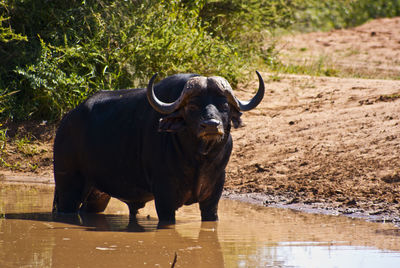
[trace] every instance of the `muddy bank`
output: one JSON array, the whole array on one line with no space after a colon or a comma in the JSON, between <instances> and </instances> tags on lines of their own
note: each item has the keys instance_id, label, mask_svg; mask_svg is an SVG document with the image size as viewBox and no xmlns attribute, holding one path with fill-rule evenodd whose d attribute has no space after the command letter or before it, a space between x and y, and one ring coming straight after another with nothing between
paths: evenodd
<instances>
[{"instance_id":1,"label":"muddy bank","mask_svg":"<svg viewBox=\"0 0 400 268\"><path fill-rule=\"evenodd\" d=\"M278 81L272 81L268 84L269 92L258 110L243 117L246 127L233 131L234 149L227 171L226 190L237 194L255 193L264 194L268 205L283 204L295 207L300 203L310 207L333 209L342 214L358 213L395 219L400 216L400 134L400 97L400 81L357 79L347 79L285 75Z\"/></svg>"},{"instance_id":2,"label":"muddy bank","mask_svg":"<svg viewBox=\"0 0 400 268\"><path fill-rule=\"evenodd\" d=\"M346 217L362 219L371 222L391 223L400 228L400 215L396 213L392 213L388 210L376 209L370 209L367 211L360 206L355 205L350 207L348 206L343 206L340 202L330 203L329 202L303 203L298 200L280 196L269 195L258 193L243 193L241 194L228 191L223 192L223 198L249 203L262 206L286 209L307 213L340 216L346 216Z\"/></svg>"}]
</instances>

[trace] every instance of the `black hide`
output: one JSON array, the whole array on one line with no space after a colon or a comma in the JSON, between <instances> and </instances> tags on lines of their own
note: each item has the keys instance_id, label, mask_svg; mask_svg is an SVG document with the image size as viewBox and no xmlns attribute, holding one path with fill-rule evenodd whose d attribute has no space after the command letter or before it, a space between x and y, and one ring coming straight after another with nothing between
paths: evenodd
<instances>
[{"instance_id":1,"label":"black hide","mask_svg":"<svg viewBox=\"0 0 400 268\"><path fill-rule=\"evenodd\" d=\"M232 139L230 133L231 122L240 122L240 113L227 104L226 98L217 92L210 90L202 95L193 97L180 109L169 115L163 115L155 111L148 103L145 89L130 89L115 91L101 91L88 99L64 117L57 132L54 147L54 171L56 184L53 211L58 213L99 212L104 211L111 196L120 199L129 205L131 217L150 200L155 199L156 208L160 222L175 222L175 210L182 206L199 202L202 220L217 220L217 207L222 191L225 178L225 171L232 149ZM173 102L178 98L186 82L195 74L182 74L169 77L154 86L156 95L163 102ZM216 121L220 122L223 134L217 137L212 135L206 136L203 132L215 127Z\"/></svg>"}]
</instances>

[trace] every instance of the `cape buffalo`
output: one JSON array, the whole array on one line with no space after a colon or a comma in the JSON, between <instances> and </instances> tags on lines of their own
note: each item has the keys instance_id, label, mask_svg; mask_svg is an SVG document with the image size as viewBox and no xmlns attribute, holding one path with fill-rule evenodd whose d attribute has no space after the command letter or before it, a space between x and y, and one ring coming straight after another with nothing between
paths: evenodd
<instances>
[{"instance_id":1,"label":"cape buffalo","mask_svg":"<svg viewBox=\"0 0 400 268\"><path fill-rule=\"evenodd\" d=\"M231 123L236 128L241 125L241 112L253 109L260 103L264 95L264 83L261 75L257 72L259 83L258 91L250 101L241 101L235 97L229 84L223 77L205 77L193 74L181 74L170 76L153 86L157 74L151 78L146 89L133 89L98 92L70 112L63 118L57 131L54 146L54 162L55 192L53 206L53 213L103 212L112 196L128 204L131 218L135 216L140 208L144 207L145 203L154 199L159 222L168 223L175 223L175 211L181 206L199 202L202 221L213 221L218 219L217 208L225 180L225 169L232 151Z\"/></svg>"}]
</instances>

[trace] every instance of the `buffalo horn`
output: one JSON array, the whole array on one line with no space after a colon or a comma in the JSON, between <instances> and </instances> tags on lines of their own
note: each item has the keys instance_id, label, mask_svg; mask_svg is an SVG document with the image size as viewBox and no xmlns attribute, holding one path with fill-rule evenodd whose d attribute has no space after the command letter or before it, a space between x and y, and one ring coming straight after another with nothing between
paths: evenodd
<instances>
[{"instance_id":1,"label":"buffalo horn","mask_svg":"<svg viewBox=\"0 0 400 268\"><path fill-rule=\"evenodd\" d=\"M249 101L242 101L235 97L238 107L240 111L248 111L254 108L260 103L264 96L265 91L265 87L264 82L262 77L258 71L256 71L259 81L259 87L257 92L255 96Z\"/></svg>"},{"instance_id":2,"label":"buffalo horn","mask_svg":"<svg viewBox=\"0 0 400 268\"><path fill-rule=\"evenodd\" d=\"M161 101L155 96L153 83L158 73L157 73L152 76L152 77L149 82L147 88L147 98L150 104L153 108L155 110L160 113L165 114L169 114L175 111L178 107L180 102L181 102L181 98L178 98L175 102L171 103L165 103Z\"/></svg>"},{"instance_id":3,"label":"buffalo horn","mask_svg":"<svg viewBox=\"0 0 400 268\"><path fill-rule=\"evenodd\" d=\"M147 87L147 97L150 104L157 112L164 114L169 114L175 111L180 105L185 94L183 94L175 101L171 103L165 103L161 101L155 96L153 83L157 75L157 72L150 80ZM256 71L259 81L259 87L257 92L255 96L249 101L242 101L235 97L230 87L227 92L227 96L231 103L237 107L239 111L248 111L256 107L260 103L264 96L265 91L265 87L264 82L262 77L258 71Z\"/></svg>"}]
</instances>

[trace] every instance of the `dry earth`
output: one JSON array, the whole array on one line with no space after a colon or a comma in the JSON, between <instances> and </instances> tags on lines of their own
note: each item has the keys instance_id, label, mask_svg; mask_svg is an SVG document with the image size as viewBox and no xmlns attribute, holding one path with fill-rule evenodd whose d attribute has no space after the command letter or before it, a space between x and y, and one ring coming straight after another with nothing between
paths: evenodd
<instances>
[{"instance_id":1,"label":"dry earth","mask_svg":"<svg viewBox=\"0 0 400 268\"><path fill-rule=\"evenodd\" d=\"M400 17L395 18L386 18L374 20L355 28L336 30L328 32L316 32L305 34L286 35L278 42L277 49L281 52L283 63L304 66L309 66L313 68L325 68L329 73L344 76L392 79L400 79Z\"/></svg>"},{"instance_id":2,"label":"dry earth","mask_svg":"<svg viewBox=\"0 0 400 268\"><path fill-rule=\"evenodd\" d=\"M328 213L372 217L377 220L400 222L400 80L388 80L282 75L263 73L267 84L267 91L263 102L260 107L243 115L245 127L233 130L234 150L227 170L226 197L260 201L269 206L280 206ZM283 37L281 43L286 63L313 61L325 54L336 61L331 62L335 68L345 71L351 69L370 77L385 78L400 78L400 18L375 20L354 29L340 30L324 33L314 33ZM51 168L52 142L55 126L33 123L22 126L9 126L9 135L22 137L30 131L32 139L26 143L4 142L1 152L2 166L0 170L0 180L30 182L37 181L51 183ZM243 99L249 98L257 86L255 82L241 87L246 89L236 93Z\"/></svg>"},{"instance_id":3,"label":"dry earth","mask_svg":"<svg viewBox=\"0 0 400 268\"><path fill-rule=\"evenodd\" d=\"M310 208L324 208L344 214L380 215L388 220L400 216L400 131L400 81L332 78L285 75L277 82L268 82L268 92L260 108L243 116L247 126L233 132L235 142L234 151L228 167L226 189L234 193L262 193L266 204L286 204L299 209L298 204L308 204Z\"/></svg>"}]
</instances>

